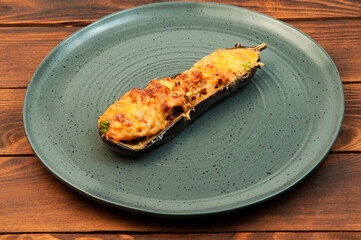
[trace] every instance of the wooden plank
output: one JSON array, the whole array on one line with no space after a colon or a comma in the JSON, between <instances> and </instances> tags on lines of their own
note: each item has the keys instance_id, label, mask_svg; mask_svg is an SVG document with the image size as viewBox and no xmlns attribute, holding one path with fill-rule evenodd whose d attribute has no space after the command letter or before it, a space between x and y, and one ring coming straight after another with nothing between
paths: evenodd
<instances>
[{"instance_id":1,"label":"wooden plank","mask_svg":"<svg viewBox=\"0 0 361 240\"><path fill-rule=\"evenodd\" d=\"M361 68L361 47L361 36L360 32L361 26L361 21L357 20L358 21L329 21L307 22L292 22L291 25L299 29L315 40L329 55L337 66L340 75L343 82L360 82L361 78L360 74Z\"/></svg>"},{"instance_id":2,"label":"wooden plank","mask_svg":"<svg viewBox=\"0 0 361 240\"><path fill-rule=\"evenodd\" d=\"M125 9L133 7L162 1L157 0L115 1L107 0L90 2L85 0L73 1L69 0L59 1L53 1L49 0L40 2L36 0L20 1L22 0L15 0L11 1L2 1L0 4L0 24L39 23L50 23L78 22L82 21L89 22L94 21L106 15ZM313 1L305 0L295 0L291 1L283 0L242 1L232 1L228 0L221 3L229 4L243 7L253 10L281 19L321 18L330 17L330 18L341 17L360 17L361 5L358 0L336 0L332 1L324 0ZM210 2L218 2L220 1L210 0Z\"/></svg>"},{"instance_id":3,"label":"wooden plank","mask_svg":"<svg viewBox=\"0 0 361 240\"><path fill-rule=\"evenodd\" d=\"M108 234L78 233L72 233L68 234L64 233L44 234L8 234L0 235L0 240L74 240L166 240L170 239L179 240L195 240L193 239L202 240L266 240L270 239L285 240L293 239L302 240L307 240L311 239L316 240L339 240L337 239L359 240L361 233L359 232L285 232L269 232L265 233L259 232L243 232L241 233L218 233L214 234L210 233L202 234L135 234L120 234L112 233Z\"/></svg>"},{"instance_id":4,"label":"wooden plank","mask_svg":"<svg viewBox=\"0 0 361 240\"><path fill-rule=\"evenodd\" d=\"M80 28L45 27L39 28L0 28L0 47L4 54L0 54L0 88L26 87L37 67L49 52L62 40ZM354 20L350 21L322 21L300 22L293 22L292 25L300 29L313 38L327 51L338 67L342 80L346 82L361 81L360 73L361 69L361 35L358 33L361 28L361 20Z\"/></svg>"},{"instance_id":5,"label":"wooden plank","mask_svg":"<svg viewBox=\"0 0 361 240\"><path fill-rule=\"evenodd\" d=\"M9 88L26 87L30 81L31 78L37 67L50 51L60 42L65 38L80 28L65 28L61 27L47 28L29 28L0 28L0 47L1 51L0 58L0 88Z\"/></svg>"},{"instance_id":6,"label":"wooden plank","mask_svg":"<svg viewBox=\"0 0 361 240\"><path fill-rule=\"evenodd\" d=\"M22 110L23 102L25 94L26 89L0 89L0 150L0 154L31 154L33 153L25 135L25 131L23 125Z\"/></svg>"},{"instance_id":7,"label":"wooden plank","mask_svg":"<svg viewBox=\"0 0 361 240\"><path fill-rule=\"evenodd\" d=\"M286 193L260 205L244 210L219 216L202 218L173 220L156 218L133 214L107 207L90 200L67 187L52 176L35 157L0 157L0 232L10 232L14 233L27 232L63 232L106 231L133 231L167 233L191 233L210 232L208 233L247 231L361 231L361 154L349 154L330 154L315 171L298 185Z\"/></svg>"},{"instance_id":8,"label":"wooden plank","mask_svg":"<svg viewBox=\"0 0 361 240\"><path fill-rule=\"evenodd\" d=\"M332 148L333 151L361 151L361 84L348 84L344 86L345 102L345 110L343 123L339 134L337 139Z\"/></svg>"}]
</instances>

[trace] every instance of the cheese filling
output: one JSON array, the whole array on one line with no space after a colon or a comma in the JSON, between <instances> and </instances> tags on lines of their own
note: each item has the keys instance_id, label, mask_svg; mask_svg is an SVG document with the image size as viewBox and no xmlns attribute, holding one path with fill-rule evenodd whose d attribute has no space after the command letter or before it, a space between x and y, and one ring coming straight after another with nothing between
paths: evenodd
<instances>
[{"instance_id":1,"label":"cheese filling","mask_svg":"<svg viewBox=\"0 0 361 240\"><path fill-rule=\"evenodd\" d=\"M219 49L195 63L192 68L173 78L169 77L161 79L153 79L144 90L136 88L131 90L109 107L103 115L98 118L98 126L104 136L109 139L115 142L128 141L145 138L155 135L164 129L177 117L182 113L186 113L201 101L214 93L221 88L234 81L255 67L262 64L258 63L259 55L259 51L251 48L234 48L230 49Z\"/></svg>"}]
</instances>

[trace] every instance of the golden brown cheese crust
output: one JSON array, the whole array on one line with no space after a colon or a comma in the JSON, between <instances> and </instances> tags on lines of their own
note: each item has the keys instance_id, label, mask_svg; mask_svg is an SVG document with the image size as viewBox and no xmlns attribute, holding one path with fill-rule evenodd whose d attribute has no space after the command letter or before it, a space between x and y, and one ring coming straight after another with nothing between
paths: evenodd
<instances>
[{"instance_id":1,"label":"golden brown cheese crust","mask_svg":"<svg viewBox=\"0 0 361 240\"><path fill-rule=\"evenodd\" d=\"M104 114L98 118L98 127L102 129L102 122L107 121L107 130L104 134L107 139L111 139L115 142L126 141L153 136L168 126L173 119L183 112L187 112L201 101L214 93L220 88L235 80L244 74L257 64L259 56L256 50L248 48L236 48L232 49L219 49L195 63L192 68L173 78L155 79L151 81L145 89L132 89L108 108Z\"/></svg>"}]
</instances>

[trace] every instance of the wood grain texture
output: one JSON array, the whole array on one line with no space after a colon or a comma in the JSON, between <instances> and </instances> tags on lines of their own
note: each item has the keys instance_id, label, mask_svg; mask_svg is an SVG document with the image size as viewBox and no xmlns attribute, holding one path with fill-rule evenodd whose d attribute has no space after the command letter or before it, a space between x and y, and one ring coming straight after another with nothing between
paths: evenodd
<instances>
[{"instance_id":1,"label":"wood grain texture","mask_svg":"<svg viewBox=\"0 0 361 240\"><path fill-rule=\"evenodd\" d=\"M0 2L0 24L39 23L57 23L84 22L88 23L96 20L106 15L125 9L150 3L163 2L158 0L140 0L116 1L110 0L96 1L80 0L76 1L66 0L59 1L49 0L40 1L36 0L30 0L26 1L16 0L11 1L6 0ZM324 0L313 1L307 0L295 0L291 1L283 0L262 0L258 1L240 0L234 1L228 0L226 1L220 1L224 3L243 7L253 10L281 19L321 18L329 17L333 18L338 17L361 17L361 3L357 0L336 0L332 1ZM207 0L211 2L220 2L215 0Z\"/></svg>"},{"instance_id":2,"label":"wood grain texture","mask_svg":"<svg viewBox=\"0 0 361 240\"><path fill-rule=\"evenodd\" d=\"M47 28L33 28L0 28L0 47L1 51L0 58L0 88L9 88L26 87L30 81L31 78L37 67L50 51L60 42L79 28L65 28L61 27Z\"/></svg>"},{"instance_id":3,"label":"wood grain texture","mask_svg":"<svg viewBox=\"0 0 361 240\"><path fill-rule=\"evenodd\" d=\"M361 84L348 84L344 86L345 102L345 110L343 123L339 134L337 139L332 148L333 151L361 151Z\"/></svg>"},{"instance_id":4,"label":"wood grain texture","mask_svg":"<svg viewBox=\"0 0 361 240\"><path fill-rule=\"evenodd\" d=\"M29 145L25 135L25 131L23 125L22 110L25 93L26 89L0 89L0 150L0 154L31 154L33 153Z\"/></svg>"},{"instance_id":5,"label":"wood grain texture","mask_svg":"<svg viewBox=\"0 0 361 240\"><path fill-rule=\"evenodd\" d=\"M310 232L306 233L302 232L298 233L286 232L262 233L258 232L254 233L252 232L244 232L240 233L233 233L199 234L117 234L113 233L109 234L98 234L82 233L68 234L64 233L44 234L8 234L0 235L0 240L166 240L170 239L179 240L195 240L193 239L202 240L288 240L292 239L303 240L345 240L343 239L352 240L359 240L361 233L359 232Z\"/></svg>"},{"instance_id":6,"label":"wood grain texture","mask_svg":"<svg viewBox=\"0 0 361 240\"><path fill-rule=\"evenodd\" d=\"M329 55L336 65L339 71L339 73L343 82L360 82L361 80L361 59L361 36L360 32L361 26L361 20L349 21L343 20L345 21L334 21L302 22L292 22L291 25L299 29L308 35L318 43Z\"/></svg>"},{"instance_id":7,"label":"wood grain texture","mask_svg":"<svg viewBox=\"0 0 361 240\"><path fill-rule=\"evenodd\" d=\"M81 28L47 27L39 28L0 28L0 48L4 54L0 54L0 88L26 87L39 64L54 47L65 38ZM292 25L314 38L328 53L334 61L339 70L343 82L348 82L361 81L361 77L359 73L361 69L361 35L358 33L361 28L361 20L354 20L348 21L326 21L296 22L292 23Z\"/></svg>"},{"instance_id":8,"label":"wood grain texture","mask_svg":"<svg viewBox=\"0 0 361 240\"><path fill-rule=\"evenodd\" d=\"M24 89L0 89L0 108L3 111L0 111L0 154L31 154L33 153L27 141L23 127L22 112L23 101L26 90ZM361 84L357 83L349 84L344 85L345 101L345 112L343 124L339 135L332 149L334 151L361 151Z\"/></svg>"},{"instance_id":9,"label":"wood grain texture","mask_svg":"<svg viewBox=\"0 0 361 240\"><path fill-rule=\"evenodd\" d=\"M240 6L266 14L285 21L305 32L314 39L326 50L338 67L344 85L346 110L341 132L332 149L335 153L329 154L320 165L305 179L291 190L273 199L254 207L215 217L179 220L153 218L114 209L95 202L69 188L51 175L36 157L19 155L32 155L33 153L26 139L22 119L22 109L26 88L36 68L47 54L61 41L74 32L106 15L125 9L141 5L164 1L162 0L132 0L128 1L108 0L99 1L93 0L26 0L0 0L0 240L31 239L37 240L52 239L100 240L105 239L136 240L195 239L206 240L307 239L361 239L361 74L361 34L361 0L266 0L252 1L248 0L220 1L224 3ZM206 0L214 3L218 0Z\"/></svg>"},{"instance_id":10,"label":"wood grain texture","mask_svg":"<svg viewBox=\"0 0 361 240\"><path fill-rule=\"evenodd\" d=\"M298 185L288 192L258 206L244 210L213 217L179 220L152 218L113 209L90 200L67 187L52 176L35 157L0 157L0 232L46 232L122 231L133 231L167 233L196 233L205 232L212 233L242 231L361 231L361 156L357 154L330 154L315 171Z\"/></svg>"}]
</instances>

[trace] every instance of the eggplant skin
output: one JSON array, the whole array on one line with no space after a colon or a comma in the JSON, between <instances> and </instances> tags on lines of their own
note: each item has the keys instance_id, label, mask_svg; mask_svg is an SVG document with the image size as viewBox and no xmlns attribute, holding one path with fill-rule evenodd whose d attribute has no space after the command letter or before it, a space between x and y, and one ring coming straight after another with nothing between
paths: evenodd
<instances>
[{"instance_id":1,"label":"eggplant skin","mask_svg":"<svg viewBox=\"0 0 361 240\"><path fill-rule=\"evenodd\" d=\"M147 140L142 142L142 141L137 144L132 144L118 143L106 138L104 134L103 134L99 128L99 133L102 140L112 149L116 151L125 156L132 157L137 157L155 149L156 148L170 141L182 131L187 125L193 121L215 103L221 99L229 95L243 87L248 84L255 74L260 65L257 65L253 67L243 75L238 78L225 86L221 88L211 95L196 105L190 110L186 113L181 115L177 118L165 129L156 135ZM255 47L261 50L265 49L267 45L263 43L261 46ZM238 44L236 44L236 47L243 47ZM260 56L257 61L260 62Z\"/></svg>"},{"instance_id":2,"label":"eggplant skin","mask_svg":"<svg viewBox=\"0 0 361 240\"><path fill-rule=\"evenodd\" d=\"M130 157L137 157L154 149L172 140L176 136L190 123L215 103L224 97L236 91L249 83L257 71L257 67L253 67L247 74L249 76L242 76L234 82L233 82L219 90L208 98L197 104L189 114L189 118L183 116L178 119L174 122L158 135L142 149L135 150L123 144L115 142L107 138L99 131L99 133L102 139L109 147L123 155Z\"/></svg>"}]
</instances>

